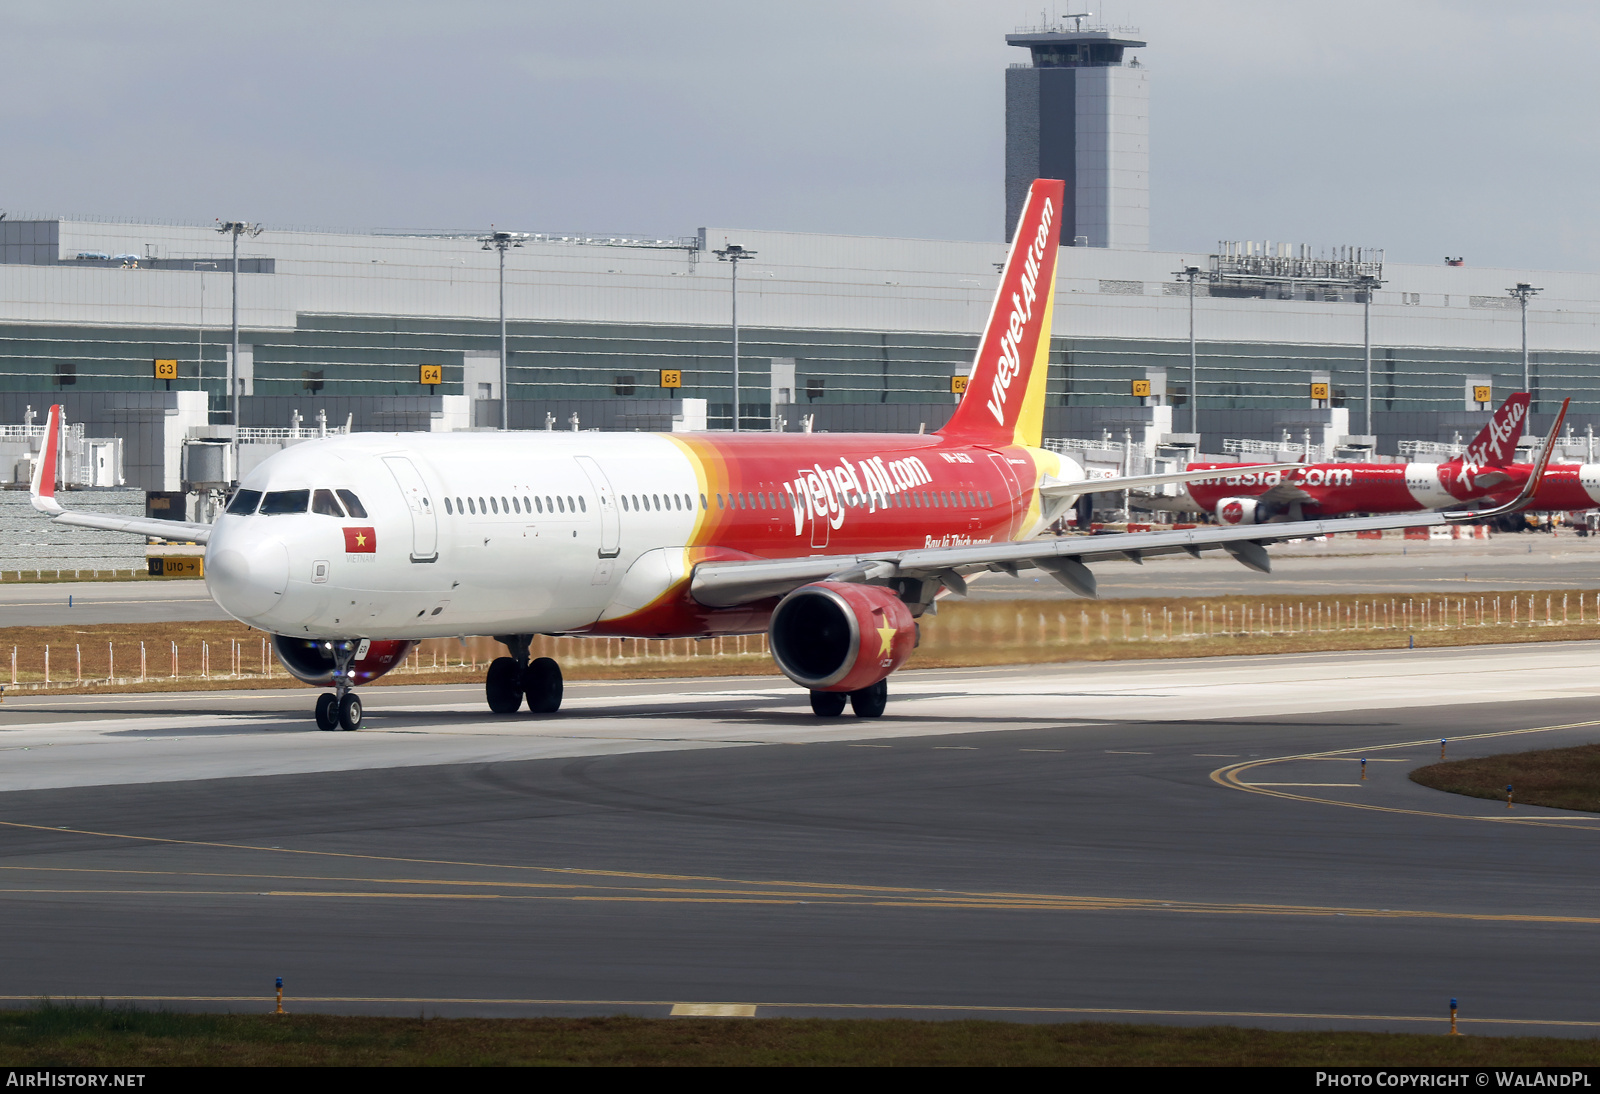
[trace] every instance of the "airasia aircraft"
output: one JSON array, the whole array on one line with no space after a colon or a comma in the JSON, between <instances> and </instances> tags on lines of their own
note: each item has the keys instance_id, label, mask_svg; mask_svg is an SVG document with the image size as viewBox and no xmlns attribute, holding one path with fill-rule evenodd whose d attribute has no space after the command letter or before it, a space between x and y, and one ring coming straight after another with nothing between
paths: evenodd
<instances>
[{"instance_id":1,"label":"airasia aircraft","mask_svg":"<svg viewBox=\"0 0 1600 1094\"><path fill-rule=\"evenodd\" d=\"M1528 393L1512 393L1461 455L1445 462L1387 465L1364 463L1327 463L1295 466L1286 472L1245 465L1190 463L1189 471L1211 468L1218 476L1188 483L1191 499L1226 526L1361 513L1414 513L1517 492L1533 468L1511 462L1530 407ZM1572 508L1586 508L1596 503L1589 499ZM1600 489L1600 476L1589 479Z\"/></svg>"},{"instance_id":2,"label":"airasia aircraft","mask_svg":"<svg viewBox=\"0 0 1600 1094\"><path fill-rule=\"evenodd\" d=\"M878 716L884 711L888 678L918 643L918 619L945 590L963 593L965 573L1038 567L1077 593L1093 597L1096 579L1084 563L1219 547L1257 571L1271 568L1263 544L1282 539L1403 523L1395 518L1061 538L1034 538L1084 493L1188 481L1211 471L1087 481L1081 468L1040 447L1063 182L1039 179L1031 189L963 400L945 428L932 435L736 433L670 434L548 432L353 434L295 445L254 468L211 526L68 511L54 494L61 408L55 405L33 484L33 505L59 523L204 542L207 589L232 617L271 634L276 656L300 680L333 688L315 703L319 728L356 730L363 718L355 686L385 674L422 638L493 634L509 651L487 668L486 701L495 713L556 712L562 700L562 671L551 658L528 659L535 634L660 638L768 632L775 662L809 697L818 716Z\"/></svg>"}]
</instances>

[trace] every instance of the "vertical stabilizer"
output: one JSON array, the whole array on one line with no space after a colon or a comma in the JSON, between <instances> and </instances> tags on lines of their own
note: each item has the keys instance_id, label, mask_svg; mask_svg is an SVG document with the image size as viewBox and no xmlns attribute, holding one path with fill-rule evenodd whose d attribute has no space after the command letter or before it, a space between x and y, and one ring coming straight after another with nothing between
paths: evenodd
<instances>
[{"instance_id":1,"label":"vertical stabilizer","mask_svg":"<svg viewBox=\"0 0 1600 1094\"><path fill-rule=\"evenodd\" d=\"M56 404L51 406L39 456L34 465L31 483L31 501L34 509L56 515L62 512L62 507L54 496L58 473L59 450L62 427L62 405Z\"/></svg>"},{"instance_id":2,"label":"vertical stabilizer","mask_svg":"<svg viewBox=\"0 0 1600 1094\"><path fill-rule=\"evenodd\" d=\"M1061 180L1037 179L1031 186L962 401L940 434L975 444L1038 446L1041 442L1061 211L1065 185Z\"/></svg>"}]
</instances>

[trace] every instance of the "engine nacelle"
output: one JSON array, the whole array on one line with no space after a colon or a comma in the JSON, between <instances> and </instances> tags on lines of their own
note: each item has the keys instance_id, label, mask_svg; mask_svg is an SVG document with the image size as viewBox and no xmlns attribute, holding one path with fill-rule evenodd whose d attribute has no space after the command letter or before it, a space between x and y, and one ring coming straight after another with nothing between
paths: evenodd
<instances>
[{"instance_id":1,"label":"engine nacelle","mask_svg":"<svg viewBox=\"0 0 1600 1094\"><path fill-rule=\"evenodd\" d=\"M332 640L301 638L273 635L272 646L278 659L293 676L315 686L332 685L336 666ZM363 684L376 679L399 665L416 642L407 640L367 641L365 651L350 666L351 684Z\"/></svg>"},{"instance_id":2,"label":"engine nacelle","mask_svg":"<svg viewBox=\"0 0 1600 1094\"><path fill-rule=\"evenodd\" d=\"M1221 499L1216 505L1215 514L1219 522L1225 525L1244 525L1261 523L1266 518L1258 499L1250 497L1232 497Z\"/></svg>"},{"instance_id":3,"label":"engine nacelle","mask_svg":"<svg viewBox=\"0 0 1600 1094\"><path fill-rule=\"evenodd\" d=\"M773 611L769 629L770 649L779 668L793 682L812 691L852 692L876 684L901 666L917 644L917 627L908 607L891 591L883 587L839 582L817 582L792 591Z\"/></svg>"}]
</instances>

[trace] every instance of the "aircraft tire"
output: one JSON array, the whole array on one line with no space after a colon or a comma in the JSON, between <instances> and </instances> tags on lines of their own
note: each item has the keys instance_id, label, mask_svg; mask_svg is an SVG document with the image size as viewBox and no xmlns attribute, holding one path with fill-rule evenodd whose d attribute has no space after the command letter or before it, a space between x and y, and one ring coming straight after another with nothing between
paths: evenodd
<instances>
[{"instance_id":1,"label":"aircraft tire","mask_svg":"<svg viewBox=\"0 0 1600 1094\"><path fill-rule=\"evenodd\" d=\"M563 698L564 684L560 667L552 658L542 657L532 661L523 673L521 683L527 697L529 712L537 714L553 714L559 710Z\"/></svg>"},{"instance_id":2,"label":"aircraft tire","mask_svg":"<svg viewBox=\"0 0 1600 1094\"><path fill-rule=\"evenodd\" d=\"M516 713L522 704L523 692L519 666L512 657L500 657L493 660L487 671L485 688L488 706L495 714L508 715Z\"/></svg>"},{"instance_id":3,"label":"aircraft tire","mask_svg":"<svg viewBox=\"0 0 1600 1094\"><path fill-rule=\"evenodd\" d=\"M315 718L318 729L325 731L335 731L339 729L339 721L337 697L332 693L325 692L318 696L315 709Z\"/></svg>"},{"instance_id":4,"label":"aircraft tire","mask_svg":"<svg viewBox=\"0 0 1600 1094\"><path fill-rule=\"evenodd\" d=\"M887 696L887 679L873 685L849 693L849 701L853 712L856 716L864 718L876 718L882 716L886 708Z\"/></svg>"},{"instance_id":5,"label":"aircraft tire","mask_svg":"<svg viewBox=\"0 0 1600 1094\"><path fill-rule=\"evenodd\" d=\"M842 714L848 698L846 693L811 690L810 695L810 703L814 714L820 717L837 717Z\"/></svg>"},{"instance_id":6,"label":"aircraft tire","mask_svg":"<svg viewBox=\"0 0 1600 1094\"><path fill-rule=\"evenodd\" d=\"M362 723L363 709L359 697L353 692L348 692L338 703L338 724L344 731L354 731L359 729Z\"/></svg>"}]
</instances>

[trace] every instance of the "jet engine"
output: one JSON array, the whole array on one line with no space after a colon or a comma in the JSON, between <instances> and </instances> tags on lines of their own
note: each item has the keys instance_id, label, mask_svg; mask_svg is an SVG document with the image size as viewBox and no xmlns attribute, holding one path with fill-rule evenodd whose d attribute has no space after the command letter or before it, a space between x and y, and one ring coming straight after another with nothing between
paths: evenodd
<instances>
[{"instance_id":1,"label":"jet engine","mask_svg":"<svg viewBox=\"0 0 1600 1094\"><path fill-rule=\"evenodd\" d=\"M917 644L917 626L906 604L884 587L838 582L817 582L792 591L774 610L769 629L770 649L780 670L795 683L812 691L851 692L876 684L901 666Z\"/></svg>"},{"instance_id":2,"label":"jet engine","mask_svg":"<svg viewBox=\"0 0 1600 1094\"><path fill-rule=\"evenodd\" d=\"M335 667L334 640L301 638L273 635L272 646L278 659L290 673L299 679L315 686L325 686L333 684ZM358 657L350 664L350 684L357 685L375 680L400 664L416 642L407 640L362 641L357 650Z\"/></svg>"},{"instance_id":3,"label":"jet engine","mask_svg":"<svg viewBox=\"0 0 1600 1094\"><path fill-rule=\"evenodd\" d=\"M1216 504L1215 515L1220 523L1226 525L1242 525L1263 523L1268 517L1258 499L1250 497L1231 497L1222 499Z\"/></svg>"}]
</instances>

